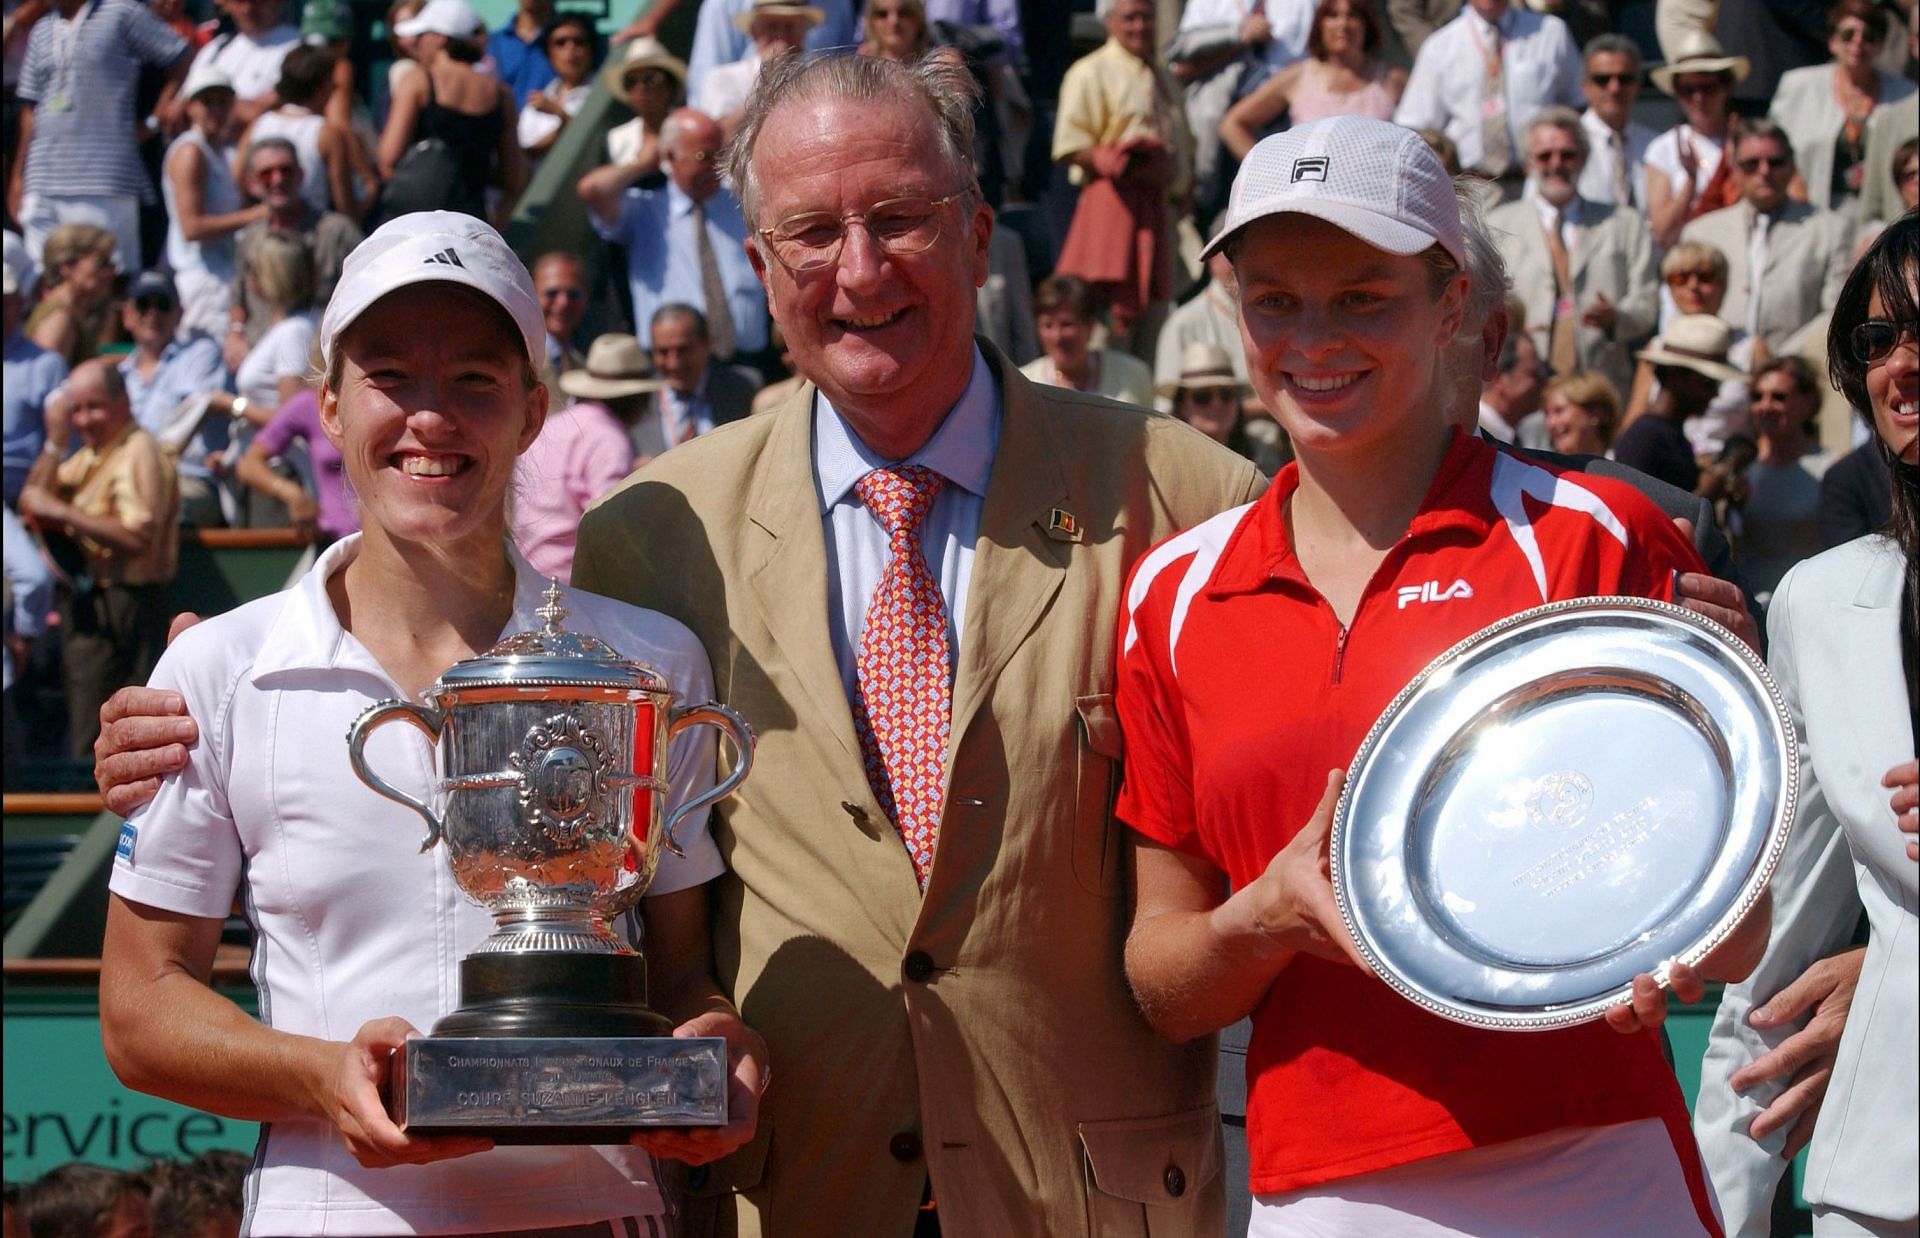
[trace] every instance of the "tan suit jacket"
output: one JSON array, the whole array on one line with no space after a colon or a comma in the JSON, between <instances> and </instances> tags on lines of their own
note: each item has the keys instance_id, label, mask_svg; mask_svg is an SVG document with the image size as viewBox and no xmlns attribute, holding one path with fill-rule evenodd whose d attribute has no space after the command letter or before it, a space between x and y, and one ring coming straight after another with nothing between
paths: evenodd
<instances>
[{"instance_id":1,"label":"tan suit jacket","mask_svg":"<svg viewBox=\"0 0 1920 1238\"><path fill-rule=\"evenodd\" d=\"M1762 288L1758 335L1776 356L1784 352L1793 334L1822 312L1832 309L1851 266L1852 222L1845 215L1790 201L1781 209L1769 231L1767 265L1760 277ZM1723 252L1728 262L1728 289L1718 316L1737 328L1744 328L1755 274L1749 270L1749 248L1755 211L1744 201L1699 217L1683 228L1679 241L1708 243Z\"/></svg>"},{"instance_id":2,"label":"tan suit jacket","mask_svg":"<svg viewBox=\"0 0 1920 1238\"><path fill-rule=\"evenodd\" d=\"M1633 208L1617 208L1580 199L1576 242L1568 254L1576 319L1575 350L1580 368L1603 373L1623 396L1630 390L1634 366L1632 350L1652 332L1658 315L1658 282L1651 232L1641 214ZM1487 218L1510 272L1514 292L1524 304L1526 327L1543 361L1549 356L1551 328L1556 302L1553 266L1536 203L1523 199L1495 209ZM1597 295L1604 295L1616 310L1616 321L1609 331L1577 323L1578 314L1590 306Z\"/></svg>"},{"instance_id":3,"label":"tan suit jacket","mask_svg":"<svg viewBox=\"0 0 1920 1238\"><path fill-rule=\"evenodd\" d=\"M774 1074L755 1142L708 1172L693 1171L690 1231L907 1238L929 1176L948 1237L1219 1234L1224 1218L1212 1037L1174 1048L1144 1023L1123 981L1122 950L1127 918L1121 827L1110 817L1121 745L1111 698L1114 623L1129 565L1156 540L1255 495L1262 484L1253 467L1180 423L1077 393L1035 386L983 343L1004 402L999 442L983 506L956 669L945 817L924 898L903 845L870 790L828 633L825 546L811 459L812 385L773 412L720 428L664 456L586 515L575 562L576 584L678 617L700 635L714 664L717 693L756 726L760 750L752 777L717 813L715 833L729 869L716 883L715 968L747 1020L768 1039Z\"/></svg>"}]
</instances>

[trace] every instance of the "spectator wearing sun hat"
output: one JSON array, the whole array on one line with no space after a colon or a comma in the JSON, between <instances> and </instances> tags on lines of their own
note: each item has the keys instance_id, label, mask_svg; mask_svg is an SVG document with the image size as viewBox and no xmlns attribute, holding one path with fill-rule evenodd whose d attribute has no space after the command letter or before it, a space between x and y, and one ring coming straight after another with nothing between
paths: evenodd
<instances>
[{"instance_id":1,"label":"spectator wearing sun hat","mask_svg":"<svg viewBox=\"0 0 1920 1238\"><path fill-rule=\"evenodd\" d=\"M1725 382L1744 380L1745 374L1727 360L1735 336L1732 326L1714 314L1693 314L1676 317L1653 344L1636 355L1652 366L1658 389L1645 412L1626 427L1614 444L1613 459L1690 492L1700 483L1700 470L1683 426L1688 419L1703 414Z\"/></svg>"},{"instance_id":2,"label":"spectator wearing sun hat","mask_svg":"<svg viewBox=\"0 0 1920 1238\"><path fill-rule=\"evenodd\" d=\"M754 0L704 0L700 5L688 63L688 88L690 96L699 90L707 74L719 67L739 61L754 49L747 26L740 21L755 7ZM815 0L823 20L809 31L804 44L810 50L851 47L859 42L860 32L851 0Z\"/></svg>"},{"instance_id":3,"label":"spectator wearing sun hat","mask_svg":"<svg viewBox=\"0 0 1920 1238\"><path fill-rule=\"evenodd\" d=\"M1237 372L1227 350L1206 342L1193 342L1184 346L1177 376L1158 385L1156 394L1174 416L1250 460L1269 478L1291 457L1283 433L1270 417L1248 418L1243 409L1252 389Z\"/></svg>"},{"instance_id":4,"label":"spectator wearing sun hat","mask_svg":"<svg viewBox=\"0 0 1920 1238\"><path fill-rule=\"evenodd\" d=\"M635 465L635 451L629 429L651 409L650 395L660 388L647 350L631 334L613 333L600 336L590 345L584 366L561 373L556 385L574 401L564 408L553 407L539 435L515 463L510 525L515 544L540 573L566 581L570 576L578 523L588 506L623 480Z\"/></svg>"},{"instance_id":5,"label":"spectator wearing sun hat","mask_svg":"<svg viewBox=\"0 0 1920 1238\"><path fill-rule=\"evenodd\" d=\"M696 108L720 121L729 138L744 109L746 101L764 63L803 46L809 31L819 28L826 18L823 10L810 4L795 3L790 0L754 0L749 9L736 15L733 23L752 40L752 50L736 61L715 67L695 84L691 95Z\"/></svg>"},{"instance_id":6,"label":"spectator wearing sun hat","mask_svg":"<svg viewBox=\"0 0 1920 1238\"><path fill-rule=\"evenodd\" d=\"M658 40L647 35L628 42L618 57L611 58L600 74L611 97L624 101L634 114L633 118L608 130L606 137L607 162L618 166L644 162L657 169L660 156L658 136L666 117L685 96L688 67Z\"/></svg>"}]
</instances>

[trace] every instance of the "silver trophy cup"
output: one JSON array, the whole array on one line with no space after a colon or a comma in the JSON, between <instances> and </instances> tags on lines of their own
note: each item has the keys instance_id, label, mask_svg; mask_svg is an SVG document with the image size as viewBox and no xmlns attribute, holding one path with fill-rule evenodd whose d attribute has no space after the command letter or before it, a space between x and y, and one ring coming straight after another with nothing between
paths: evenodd
<instances>
[{"instance_id":1,"label":"silver trophy cup","mask_svg":"<svg viewBox=\"0 0 1920 1238\"><path fill-rule=\"evenodd\" d=\"M546 592L542 629L516 635L450 669L425 693L430 705L384 700L359 715L347 734L351 766L369 788L418 812L428 825L422 851L444 842L454 879L464 893L492 914L497 929L461 966L461 1005L400 1055L393 1092L395 1116L409 1130L486 1132L500 1142L603 1142L634 1126L724 1124L727 1051L719 1038L671 1038L672 1021L646 1007L646 961L609 928L609 921L633 907L651 883L663 848L678 856L677 828L732 792L751 770L752 730L732 710L716 703L678 707L665 677L589 636L565 631L557 583ZM398 719L416 726L437 743L439 810L387 784L367 763L364 747L373 729ZM731 772L711 789L666 812L668 744L673 735L706 724L729 737L737 755Z\"/></svg>"}]
</instances>

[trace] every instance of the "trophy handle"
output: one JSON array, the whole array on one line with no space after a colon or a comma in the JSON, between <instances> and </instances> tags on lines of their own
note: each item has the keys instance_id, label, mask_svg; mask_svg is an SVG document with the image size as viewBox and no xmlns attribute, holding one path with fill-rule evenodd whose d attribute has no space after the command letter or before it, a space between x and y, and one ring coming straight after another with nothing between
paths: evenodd
<instances>
[{"instance_id":1,"label":"trophy handle","mask_svg":"<svg viewBox=\"0 0 1920 1238\"><path fill-rule=\"evenodd\" d=\"M665 846L674 855L683 857L685 853L676 841L675 832L680 821L696 812L703 812L735 790L751 771L756 740L751 728L734 710L715 702L673 710L666 733L669 738L693 726L710 725L721 731L731 742L735 751L734 767L729 774L708 791L682 804L669 815L665 827Z\"/></svg>"},{"instance_id":2,"label":"trophy handle","mask_svg":"<svg viewBox=\"0 0 1920 1238\"><path fill-rule=\"evenodd\" d=\"M365 761L364 744L375 727L396 719L403 719L420 729L434 742L438 742L445 719L442 711L395 700L387 700L368 707L351 725L348 734L350 764L357 776L376 793L402 804L418 813L427 822L428 830L420 846L421 853L430 850L444 835L442 823L429 807L391 785L371 770Z\"/></svg>"}]
</instances>

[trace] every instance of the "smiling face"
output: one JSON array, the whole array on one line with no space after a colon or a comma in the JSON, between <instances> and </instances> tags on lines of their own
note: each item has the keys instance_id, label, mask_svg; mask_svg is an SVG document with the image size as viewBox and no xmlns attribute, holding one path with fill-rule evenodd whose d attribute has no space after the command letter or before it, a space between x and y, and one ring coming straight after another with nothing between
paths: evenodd
<instances>
[{"instance_id":1,"label":"smiling face","mask_svg":"<svg viewBox=\"0 0 1920 1238\"><path fill-rule=\"evenodd\" d=\"M1916 342L1914 323L1908 322L1897 344L1888 355L1870 366L1864 378L1876 431L1881 439L1898 458L1910 465L1920 463L1920 342ZM1886 320L1889 311L1881 294L1877 289L1869 301L1868 317Z\"/></svg>"},{"instance_id":2,"label":"smiling face","mask_svg":"<svg viewBox=\"0 0 1920 1238\"><path fill-rule=\"evenodd\" d=\"M1155 11L1152 0L1114 0L1103 22L1108 35L1127 51L1142 60L1152 61L1155 50Z\"/></svg>"},{"instance_id":3,"label":"smiling face","mask_svg":"<svg viewBox=\"0 0 1920 1238\"><path fill-rule=\"evenodd\" d=\"M1327 59L1332 60L1348 55L1361 53L1364 49L1367 28L1354 3L1349 0L1335 0L1327 6L1320 19L1320 36Z\"/></svg>"},{"instance_id":4,"label":"smiling face","mask_svg":"<svg viewBox=\"0 0 1920 1238\"><path fill-rule=\"evenodd\" d=\"M925 251L906 255L885 253L863 225L849 225L835 262L795 275L756 242L748 255L768 290L772 316L781 328L798 372L816 383L866 444L889 459L903 458L922 445L964 391L972 368L975 291L987 278L992 213L942 155L936 120L928 108L908 99L871 102L825 97L797 99L769 118L753 150L757 216L748 223L763 228L804 212L864 213L883 201L913 195L935 200L959 194L939 211L939 235Z\"/></svg>"},{"instance_id":5,"label":"smiling face","mask_svg":"<svg viewBox=\"0 0 1920 1238\"><path fill-rule=\"evenodd\" d=\"M1689 126L1710 135L1723 134L1727 122L1731 88L1730 77L1719 73L1680 73L1673 79L1673 90Z\"/></svg>"},{"instance_id":6,"label":"smiling face","mask_svg":"<svg viewBox=\"0 0 1920 1238\"><path fill-rule=\"evenodd\" d=\"M1554 451L1564 454L1598 455L1604 452L1605 446L1599 433L1599 417L1597 413L1567 397L1563 392L1556 391L1545 399L1544 408L1546 428Z\"/></svg>"},{"instance_id":7,"label":"smiling face","mask_svg":"<svg viewBox=\"0 0 1920 1238\"><path fill-rule=\"evenodd\" d=\"M1782 370L1772 370L1755 380L1750 390L1750 409L1755 430L1763 437L1799 437L1804 431L1808 422L1819 410L1818 394L1799 390L1790 374Z\"/></svg>"},{"instance_id":8,"label":"smiling face","mask_svg":"<svg viewBox=\"0 0 1920 1238\"><path fill-rule=\"evenodd\" d=\"M530 381L523 341L502 309L487 297L459 285L430 283L407 286L377 301L355 320L339 340L338 387L322 387L320 402L321 425L343 456L346 474L361 501L363 525L394 541L425 545L453 545L468 539L489 545L504 529L506 494L515 458L531 444L546 416L546 389ZM419 331L421 322L460 323L460 331Z\"/></svg>"},{"instance_id":9,"label":"smiling face","mask_svg":"<svg viewBox=\"0 0 1920 1238\"><path fill-rule=\"evenodd\" d=\"M249 191L278 215L300 212L302 205L301 195L302 172L294 153L283 146L254 146L249 153L247 175Z\"/></svg>"},{"instance_id":10,"label":"smiling face","mask_svg":"<svg viewBox=\"0 0 1920 1238\"><path fill-rule=\"evenodd\" d=\"M586 313L587 289L584 266L570 255L557 254L548 256L537 262L533 275L535 289L548 335L559 341L569 341Z\"/></svg>"},{"instance_id":11,"label":"smiling face","mask_svg":"<svg viewBox=\"0 0 1920 1238\"><path fill-rule=\"evenodd\" d=\"M1863 19L1850 15L1842 19L1834 28L1828 42L1828 48L1835 64L1843 71L1858 73L1870 71L1884 43L1884 36L1878 39L1874 38Z\"/></svg>"},{"instance_id":12,"label":"smiling face","mask_svg":"<svg viewBox=\"0 0 1920 1238\"><path fill-rule=\"evenodd\" d=\"M1602 51L1587 58L1583 89L1586 100L1597 116L1610 127L1617 130L1624 130L1639 92L1639 76L1630 57L1622 53Z\"/></svg>"},{"instance_id":13,"label":"smiling face","mask_svg":"<svg viewBox=\"0 0 1920 1238\"><path fill-rule=\"evenodd\" d=\"M1071 308L1061 307L1041 312L1037 318L1038 332L1042 348L1058 370L1077 373L1083 368L1088 354L1091 331L1089 323Z\"/></svg>"},{"instance_id":14,"label":"smiling face","mask_svg":"<svg viewBox=\"0 0 1920 1238\"><path fill-rule=\"evenodd\" d=\"M1577 195L1577 182L1586 161L1578 139L1566 129L1554 124L1535 124L1529 132L1528 159L1537 190L1544 199L1556 207L1565 207Z\"/></svg>"},{"instance_id":15,"label":"smiling face","mask_svg":"<svg viewBox=\"0 0 1920 1238\"><path fill-rule=\"evenodd\" d=\"M1254 391L1291 437L1300 454L1394 451L1396 442L1422 441L1443 427L1432 406L1441 353L1459 330L1467 285L1465 274L1454 274L1436 299L1431 268L1421 257L1389 255L1332 224L1305 215L1286 214L1257 219L1245 229L1235 257L1243 344Z\"/></svg>"},{"instance_id":16,"label":"smiling face","mask_svg":"<svg viewBox=\"0 0 1920 1238\"><path fill-rule=\"evenodd\" d=\"M1726 293L1725 281L1716 272L1704 267L1672 271L1667 277L1667 283L1677 308L1681 314L1717 314Z\"/></svg>"},{"instance_id":17,"label":"smiling face","mask_svg":"<svg viewBox=\"0 0 1920 1238\"><path fill-rule=\"evenodd\" d=\"M118 389L106 375L106 361L93 360L76 367L66 383L70 410L71 426L86 446L97 449L106 446L131 420L130 404L123 389Z\"/></svg>"}]
</instances>

